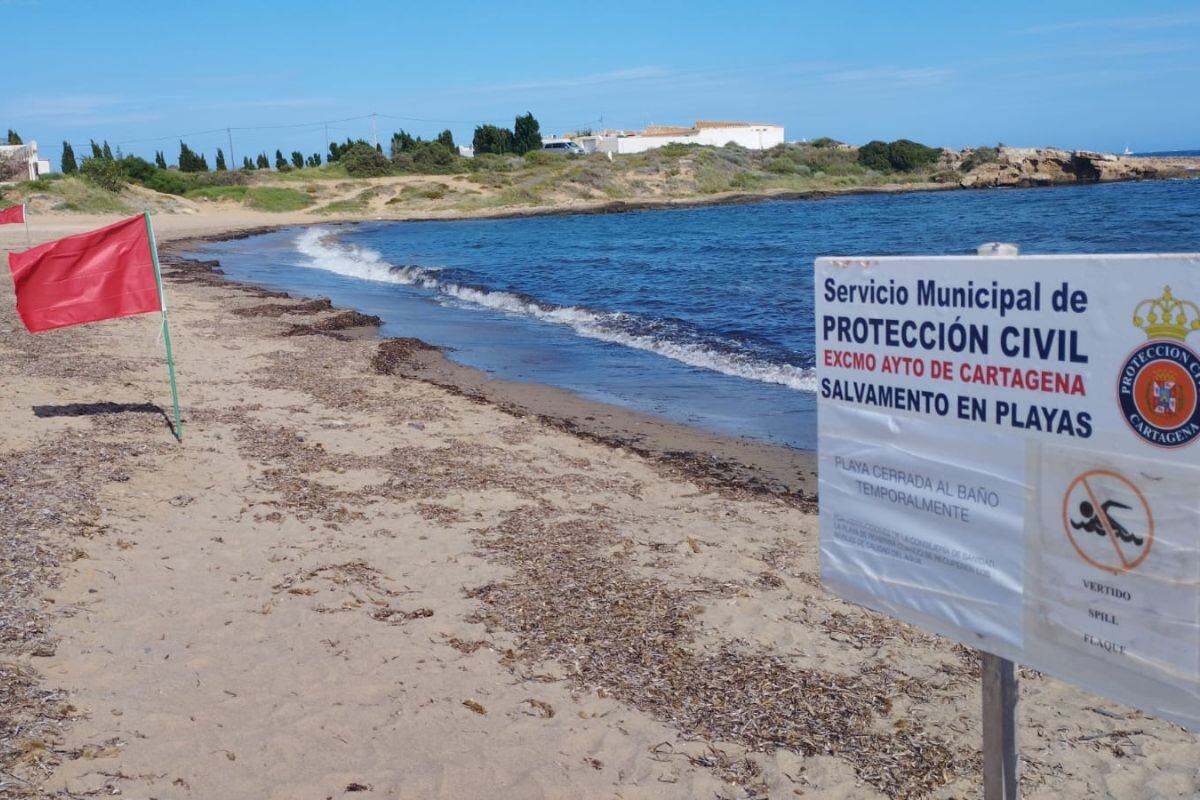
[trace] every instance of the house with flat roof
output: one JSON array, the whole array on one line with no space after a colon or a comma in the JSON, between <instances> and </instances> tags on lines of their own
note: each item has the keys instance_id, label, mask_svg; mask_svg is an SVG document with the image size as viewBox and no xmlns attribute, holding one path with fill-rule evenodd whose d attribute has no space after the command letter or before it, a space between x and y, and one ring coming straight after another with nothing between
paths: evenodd
<instances>
[{"instance_id":1,"label":"house with flat roof","mask_svg":"<svg viewBox=\"0 0 1200 800\"><path fill-rule=\"evenodd\" d=\"M642 131L607 131L571 137L588 152L604 152L616 154L627 154L643 152L670 144L694 144L720 147L729 144L735 144L753 150L765 150L784 143L784 128L779 125L763 123L707 121L696 121L692 127L649 125Z\"/></svg>"},{"instance_id":2,"label":"house with flat roof","mask_svg":"<svg viewBox=\"0 0 1200 800\"><path fill-rule=\"evenodd\" d=\"M18 145L0 145L0 183L4 183L34 180L51 171L49 160L39 159L36 140Z\"/></svg>"}]
</instances>

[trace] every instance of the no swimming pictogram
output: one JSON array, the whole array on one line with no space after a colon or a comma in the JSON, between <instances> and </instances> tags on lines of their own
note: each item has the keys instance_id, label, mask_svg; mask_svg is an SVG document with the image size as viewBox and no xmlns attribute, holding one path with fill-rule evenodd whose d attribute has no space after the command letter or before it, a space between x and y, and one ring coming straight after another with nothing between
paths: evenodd
<instances>
[{"instance_id":1,"label":"no swimming pictogram","mask_svg":"<svg viewBox=\"0 0 1200 800\"><path fill-rule=\"evenodd\" d=\"M1115 574L1127 572L1139 566L1150 554L1154 536L1154 518L1144 495L1129 478L1113 470L1095 469L1083 473L1072 481L1064 494L1062 512L1064 529L1075 550L1082 559L1093 567Z\"/></svg>"}]
</instances>

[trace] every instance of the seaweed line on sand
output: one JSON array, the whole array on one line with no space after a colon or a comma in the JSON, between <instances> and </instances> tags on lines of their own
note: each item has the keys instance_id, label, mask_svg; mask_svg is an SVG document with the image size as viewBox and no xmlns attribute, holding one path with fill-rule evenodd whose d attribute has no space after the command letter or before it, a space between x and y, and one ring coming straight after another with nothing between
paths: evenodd
<instances>
[{"instance_id":1,"label":"seaweed line on sand","mask_svg":"<svg viewBox=\"0 0 1200 800\"><path fill-rule=\"evenodd\" d=\"M483 604L473 621L518 634L513 659L533 663L553 658L567 667L569 679L582 688L598 691L650 713L692 737L736 743L758 752L782 747L806 755L834 755L850 763L860 779L891 797L919 797L978 769L977 753L963 749L912 719L884 725L898 695L927 700L934 689L878 665L852 676L795 667L777 655L733 641L702 650L694 644L700 628L694 592L672 589L655 580L635 576L613 549L616 533L600 521L552 516L553 512L528 505L511 513L498 525L477 532L481 549L514 571L512 578L468 591ZM752 770L740 776L749 791L763 789Z\"/></svg>"}]
</instances>

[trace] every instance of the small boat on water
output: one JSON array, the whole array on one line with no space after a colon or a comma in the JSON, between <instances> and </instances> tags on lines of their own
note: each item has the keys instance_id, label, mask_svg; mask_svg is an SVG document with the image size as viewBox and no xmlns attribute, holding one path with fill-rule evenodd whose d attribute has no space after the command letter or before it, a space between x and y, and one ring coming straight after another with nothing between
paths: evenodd
<instances>
[{"instance_id":1,"label":"small boat on water","mask_svg":"<svg viewBox=\"0 0 1200 800\"><path fill-rule=\"evenodd\" d=\"M1126 156L1130 156L1134 155L1133 151L1127 145L1124 150L1122 154L1122 155Z\"/></svg>"}]
</instances>

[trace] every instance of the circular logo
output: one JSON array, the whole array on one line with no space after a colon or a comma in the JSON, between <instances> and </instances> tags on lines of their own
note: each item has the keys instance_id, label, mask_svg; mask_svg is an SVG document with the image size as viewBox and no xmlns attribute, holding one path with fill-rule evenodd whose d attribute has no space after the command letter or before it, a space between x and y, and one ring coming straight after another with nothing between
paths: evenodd
<instances>
[{"instance_id":1,"label":"circular logo","mask_svg":"<svg viewBox=\"0 0 1200 800\"><path fill-rule=\"evenodd\" d=\"M1200 434L1200 357L1183 343L1155 339L1133 351L1122 366L1118 381L1118 397L1123 415L1132 430L1143 439L1156 446L1171 448L1187 445Z\"/></svg>"},{"instance_id":2,"label":"circular logo","mask_svg":"<svg viewBox=\"0 0 1200 800\"><path fill-rule=\"evenodd\" d=\"M1149 555L1154 538L1154 519L1144 495L1132 481L1118 472L1095 468L1077 476L1069 485L1063 497L1062 516L1065 531L1077 554L1091 566L1115 574L1130 571L1142 563Z\"/></svg>"}]
</instances>

